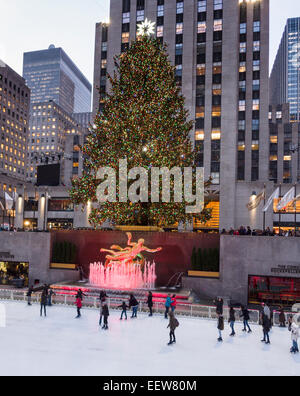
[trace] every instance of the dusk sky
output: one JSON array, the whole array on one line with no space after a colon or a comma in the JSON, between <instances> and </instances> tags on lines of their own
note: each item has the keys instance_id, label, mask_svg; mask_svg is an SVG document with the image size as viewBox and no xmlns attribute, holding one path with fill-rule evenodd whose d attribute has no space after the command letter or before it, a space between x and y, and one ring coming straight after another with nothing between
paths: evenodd
<instances>
[{"instance_id":1,"label":"dusk sky","mask_svg":"<svg viewBox=\"0 0 300 396\"><path fill-rule=\"evenodd\" d=\"M1 19L0 28L0 58L20 74L22 73L23 52L48 48L51 43L57 47L61 46L92 83L93 77L93 69L95 22L107 21L109 17L109 0L0 0ZM300 16L300 1L292 0L270 0L271 8L270 66L274 60L287 18Z\"/></svg>"}]
</instances>

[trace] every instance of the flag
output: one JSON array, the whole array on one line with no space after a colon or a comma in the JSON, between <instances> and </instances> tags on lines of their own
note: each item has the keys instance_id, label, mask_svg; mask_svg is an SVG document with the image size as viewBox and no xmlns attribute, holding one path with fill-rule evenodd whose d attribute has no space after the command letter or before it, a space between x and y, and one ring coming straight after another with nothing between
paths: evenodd
<instances>
[{"instance_id":1,"label":"flag","mask_svg":"<svg viewBox=\"0 0 300 396\"><path fill-rule=\"evenodd\" d=\"M6 210L12 210L14 202L13 198L8 194L5 191L5 202Z\"/></svg>"},{"instance_id":2,"label":"flag","mask_svg":"<svg viewBox=\"0 0 300 396\"><path fill-rule=\"evenodd\" d=\"M0 207L3 212L5 209L0 199Z\"/></svg>"},{"instance_id":3,"label":"flag","mask_svg":"<svg viewBox=\"0 0 300 396\"><path fill-rule=\"evenodd\" d=\"M280 190L278 186L277 188L269 198L264 208L263 207L263 212L266 212L270 206L272 204L273 204L274 199L278 199L279 197Z\"/></svg>"},{"instance_id":4,"label":"flag","mask_svg":"<svg viewBox=\"0 0 300 396\"><path fill-rule=\"evenodd\" d=\"M283 209L294 199L295 195L295 187L292 187L284 196L281 200L277 206L277 210L279 210L279 211Z\"/></svg>"},{"instance_id":5,"label":"flag","mask_svg":"<svg viewBox=\"0 0 300 396\"><path fill-rule=\"evenodd\" d=\"M247 207L249 211L251 211L257 208L261 202L265 197L265 191L262 191L262 192L253 199L254 198L250 198L250 200L248 204L245 206Z\"/></svg>"},{"instance_id":6,"label":"flag","mask_svg":"<svg viewBox=\"0 0 300 396\"><path fill-rule=\"evenodd\" d=\"M295 208L296 208L298 200L299 202L300 200L300 194L298 194L293 200L291 203L291 205Z\"/></svg>"}]
</instances>

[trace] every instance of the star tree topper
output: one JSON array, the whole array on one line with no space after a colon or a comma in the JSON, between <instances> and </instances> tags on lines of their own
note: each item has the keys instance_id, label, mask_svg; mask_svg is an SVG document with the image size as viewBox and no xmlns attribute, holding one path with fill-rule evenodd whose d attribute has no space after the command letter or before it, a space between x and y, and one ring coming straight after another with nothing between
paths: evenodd
<instances>
[{"instance_id":1,"label":"star tree topper","mask_svg":"<svg viewBox=\"0 0 300 396\"><path fill-rule=\"evenodd\" d=\"M138 25L138 30L137 34L140 36L144 36L145 35L149 36L155 33L155 22L152 22L146 18L145 21Z\"/></svg>"}]
</instances>

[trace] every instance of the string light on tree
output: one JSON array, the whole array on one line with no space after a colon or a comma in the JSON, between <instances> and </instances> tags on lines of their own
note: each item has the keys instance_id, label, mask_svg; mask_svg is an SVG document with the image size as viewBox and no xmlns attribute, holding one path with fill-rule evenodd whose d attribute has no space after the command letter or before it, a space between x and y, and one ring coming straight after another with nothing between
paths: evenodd
<instances>
[{"instance_id":1,"label":"string light on tree","mask_svg":"<svg viewBox=\"0 0 300 396\"><path fill-rule=\"evenodd\" d=\"M155 22L153 22L149 21L146 17L145 21L138 25L138 29L137 34L139 36L150 36L154 34L155 32Z\"/></svg>"}]
</instances>

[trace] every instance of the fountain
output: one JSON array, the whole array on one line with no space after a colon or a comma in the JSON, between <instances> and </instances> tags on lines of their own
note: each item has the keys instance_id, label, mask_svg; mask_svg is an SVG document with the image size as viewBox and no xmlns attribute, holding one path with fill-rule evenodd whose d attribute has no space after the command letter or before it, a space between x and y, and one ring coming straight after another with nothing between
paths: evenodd
<instances>
[{"instance_id":1,"label":"fountain","mask_svg":"<svg viewBox=\"0 0 300 396\"><path fill-rule=\"evenodd\" d=\"M100 251L109 253L105 258L106 260L104 264L100 262L90 264L90 274L89 279L90 285L108 289L120 289L124 290L143 289L152 289L155 287L156 273L156 265L154 261L152 263L145 260L141 253L141 252L145 251L150 253L154 253L162 250L162 248L150 249L144 245L144 239L139 239L138 242L132 242L132 237L131 233L126 233L128 237L127 247L123 248L119 246L114 245L109 249L101 249Z\"/></svg>"}]
</instances>

